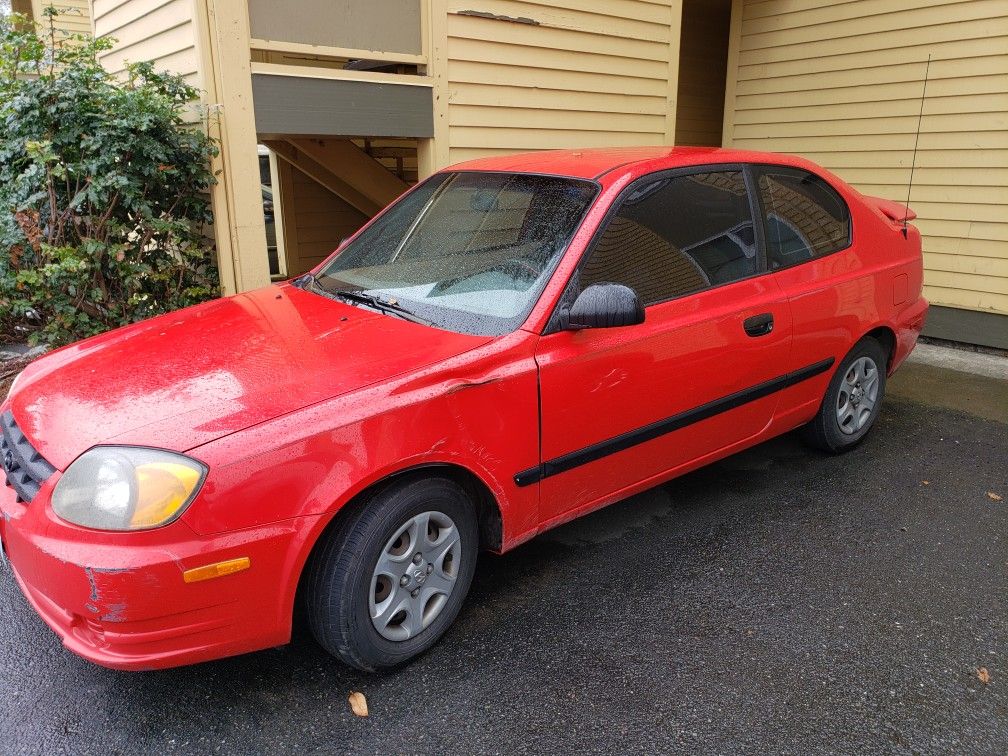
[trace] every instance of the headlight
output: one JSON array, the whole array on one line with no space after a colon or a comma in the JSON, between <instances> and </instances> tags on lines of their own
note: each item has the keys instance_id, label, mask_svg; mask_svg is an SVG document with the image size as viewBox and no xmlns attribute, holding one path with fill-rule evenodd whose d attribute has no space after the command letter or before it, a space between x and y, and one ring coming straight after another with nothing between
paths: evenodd
<instances>
[{"instance_id":1,"label":"headlight","mask_svg":"<svg viewBox=\"0 0 1008 756\"><path fill-rule=\"evenodd\" d=\"M52 509L61 518L75 524L94 529L122 531L150 529L167 524L179 516L196 495L206 474L206 468L200 463L185 456L166 451L134 447L95 447L82 455L71 464L55 486L52 497Z\"/></svg>"}]
</instances>

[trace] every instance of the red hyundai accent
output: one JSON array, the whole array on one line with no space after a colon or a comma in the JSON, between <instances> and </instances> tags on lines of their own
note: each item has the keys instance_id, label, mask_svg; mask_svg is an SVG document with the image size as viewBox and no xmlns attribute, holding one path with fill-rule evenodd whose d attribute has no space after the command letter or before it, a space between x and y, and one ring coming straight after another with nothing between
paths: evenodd
<instances>
[{"instance_id":1,"label":"red hyundai accent","mask_svg":"<svg viewBox=\"0 0 1008 756\"><path fill-rule=\"evenodd\" d=\"M478 160L439 172L400 198L311 273L293 281L155 318L57 350L26 369L0 408L6 487L0 487L0 539L26 598L71 650L105 667L140 670L183 665L287 643L297 596L321 645L349 664L368 671L393 666L426 650L449 628L464 602L479 550L506 551L554 526L794 428L830 453L850 450L865 437L878 415L887 379L914 347L925 316L920 237L905 206L863 195L807 160L781 155L698 148L643 148L540 153Z\"/></svg>"}]
</instances>

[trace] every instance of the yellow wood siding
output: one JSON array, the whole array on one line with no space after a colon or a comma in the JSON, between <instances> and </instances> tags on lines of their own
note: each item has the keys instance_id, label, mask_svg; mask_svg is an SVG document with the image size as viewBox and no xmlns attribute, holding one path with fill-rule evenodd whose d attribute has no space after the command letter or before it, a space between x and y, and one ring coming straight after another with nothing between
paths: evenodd
<instances>
[{"instance_id":1,"label":"yellow wood siding","mask_svg":"<svg viewBox=\"0 0 1008 756\"><path fill-rule=\"evenodd\" d=\"M817 0L734 0L724 133L725 145L802 154L836 172L865 193L905 201L927 55L932 56L911 200L924 238L925 294L934 304L1008 314L1008 3L1004 0L934 1L863 0L838 4Z\"/></svg>"},{"instance_id":2,"label":"yellow wood siding","mask_svg":"<svg viewBox=\"0 0 1008 756\"><path fill-rule=\"evenodd\" d=\"M192 85L202 86L196 45L197 31L193 21L194 8L192 0L94 0L93 7L95 34L100 37L111 37L116 40L114 48L102 56L102 64L113 73L122 73L127 62L150 61L156 69L183 75Z\"/></svg>"},{"instance_id":3,"label":"yellow wood siding","mask_svg":"<svg viewBox=\"0 0 1008 756\"><path fill-rule=\"evenodd\" d=\"M675 71L678 67L678 33L681 11L680 1L598 0L586 3L567 0L552 3L509 0L449 0L446 5L436 4L435 9L447 7L446 42L447 133L450 162L498 153L555 148L655 144L672 141Z\"/></svg>"},{"instance_id":4,"label":"yellow wood siding","mask_svg":"<svg viewBox=\"0 0 1008 756\"><path fill-rule=\"evenodd\" d=\"M30 0L31 12L36 21L44 27L48 24L43 14L43 9L52 6L58 13L55 19L54 26L57 31L69 34L92 35L92 24L90 14L90 3L86 0ZM14 3L14 9L18 10L20 4ZM28 2L22 5L28 6Z\"/></svg>"},{"instance_id":5,"label":"yellow wood siding","mask_svg":"<svg viewBox=\"0 0 1008 756\"><path fill-rule=\"evenodd\" d=\"M284 227L288 276L295 276L305 272L316 265L338 247L341 241L355 232L367 221L367 217L301 171L282 160L277 160L281 202L285 214Z\"/></svg>"}]
</instances>

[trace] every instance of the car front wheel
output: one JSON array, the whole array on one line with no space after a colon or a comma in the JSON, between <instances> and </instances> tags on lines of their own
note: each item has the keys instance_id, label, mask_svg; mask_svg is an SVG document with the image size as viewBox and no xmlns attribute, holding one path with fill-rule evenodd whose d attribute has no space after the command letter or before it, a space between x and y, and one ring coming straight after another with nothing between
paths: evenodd
<instances>
[{"instance_id":1,"label":"car front wheel","mask_svg":"<svg viewBox=\"0 0 1008 756\"><path fill-rule=\"evenodd\" d=\"M462 488L446 478L423 478L397 483L378 492L330 532L314 558L307 588L309 621L315 638L326 650L352 666L368 671L391 668L429 649L455 620L470 586L478 550L478 529L472 502Z\"/></svg>"},{"instance_id":2,"label":"car front wheel","mask_svg":"<svg viewBox=\"0 0 1008 756\"><path fill-rule=\"evenodd\" d=\"M887 362L885 350L875 338L867 337L856 344L837 369L830 383L817 416L803 428L803 439L812 446L833 453L841 453L852 449L865 438L878 416L885 389Z\"/></svg>"}]
</instances>

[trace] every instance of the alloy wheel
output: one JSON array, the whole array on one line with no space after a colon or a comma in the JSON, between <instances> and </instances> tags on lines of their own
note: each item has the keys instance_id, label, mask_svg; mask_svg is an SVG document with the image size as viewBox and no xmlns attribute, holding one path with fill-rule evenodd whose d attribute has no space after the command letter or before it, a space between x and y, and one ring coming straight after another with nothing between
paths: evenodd
<instances>
[{"instance_id":1,"label":"alloy wheel","mask_svg":"<svg viewBox=\"0 0 1008 756\"><path fill-rule=\"evenodd\" d=\"M879 383L878 367L872 358L863 356L859 358L849 366L840 385L837 399L836 418L841 432L848 435L853 435L865 427L872 417L878 399Z\"/></svg>"}]
</instances>

